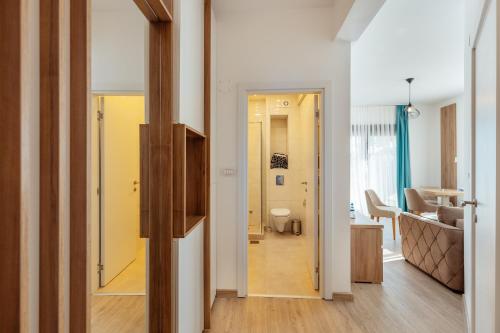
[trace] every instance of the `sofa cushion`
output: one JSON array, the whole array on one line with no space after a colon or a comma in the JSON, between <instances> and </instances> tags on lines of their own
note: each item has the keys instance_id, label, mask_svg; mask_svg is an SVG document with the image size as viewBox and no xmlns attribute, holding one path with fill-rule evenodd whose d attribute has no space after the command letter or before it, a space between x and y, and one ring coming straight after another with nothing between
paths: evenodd
<instances>
[{"instance_id":1,"label":"sofa cushion","mask_svg":"<svg viewBox=\"0 0 500 333\"><path fill-rule=\"evenodd\" d=\"M456 221L459 219L463 219L464 217L464 212L463 208L453 207L439 206L437 212L437 217L439 222L447 224L452 226L456 226Z\"/></svg>"}]
</instances>

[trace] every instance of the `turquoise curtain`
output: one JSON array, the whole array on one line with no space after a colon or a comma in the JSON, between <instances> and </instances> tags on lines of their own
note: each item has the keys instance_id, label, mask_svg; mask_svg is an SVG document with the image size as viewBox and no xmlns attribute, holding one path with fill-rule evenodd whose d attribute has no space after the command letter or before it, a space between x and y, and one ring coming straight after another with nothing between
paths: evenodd
<instances>
[{"instance_id":1,"label":"turquoise curtain","mask_svg":"<svg viewBox=\"0 0 500 333\"><path fill-rule=\"evenodd\" d=\"M408 211L404 190L406 188L410 188L411 186L410 154L409 147L408 115L405 111L405 106L399 105L396 108L396 135L397 157L397 183L398 205L404 212Z\"/></svg>"}]
</instances>

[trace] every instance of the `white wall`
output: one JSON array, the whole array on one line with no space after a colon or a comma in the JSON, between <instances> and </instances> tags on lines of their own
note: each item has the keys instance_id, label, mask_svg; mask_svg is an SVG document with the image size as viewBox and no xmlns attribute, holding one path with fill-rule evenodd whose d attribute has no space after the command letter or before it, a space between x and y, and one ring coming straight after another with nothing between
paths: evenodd
<instances>
[{"instance_id":1,"label":"white wall","mask_svg":"<svg viewBox=\"0 0 500 333\"><path fill-rule=\"evenodd\" d=\"M198 333L203 332L203 238L204 224L202 223L189 234L186 238L175 240L174 243L177 247L178 260L177 273L177 326L178 324L177 332L184 333Z\"/></svg>"},{"instance_id":2,"label":"white wall","mask_svg":"<svg viewBox=\"0 0 500 333\"><path fill-rule=\"evenodd\" d=\"M269 225L275 230L275 228L270 217L270 210L274 208L286 208L290 209L292 219L300 219L305 227L305 209L302 202L305 198L304 185L300 184L305 180L305 174L302 150L304 144L303 137L303 123L301 123L301 115L298 108L298 95L271 95L266 98L267 102L266 109L266 118L264 130L265 143L264 147L265 151L264 168L266 175L266 188L264 189L267 193L266 197L267 201L263 213L266 217ZM288 169L282 169L280 168L270 169L271 159L273 153L288 153ZM285 100L289 101L289 107L285 108L275 108L279 100ZM276 175L284 175L284 185L276 185ZM278 118L278 124L272 118L272 116L286 116L286 120L281 118L282 124ZM290 229L292 223L288 223L286 230Z\"/></svg>"},{"instance_id":3,"label":"white wall","mask_svg":"<svg viewBox=\"0 0 500 333\"><path fill-rule=\"evenodd\" d=\"M442 107L452 104L456 104L457 120L456 126L457 130L457 188L465 189L468 181L466 171L466 154L465 123L463 118L464 108L464 103L463 96L457 96L437 103L432 105L417 105L422 114L418 119L409 119L410 151L412 182L412 187L435 186L441 186L441 134L440 113Z\"/></svg>"},{"instance_id":4,"label":"white wall","mask_svg":"<svg viewBox=\"0 0 500 333\"><path fill-rule=\"evenodd\" d=\"M419 109L422 113L420 117L416 119L409 119L409 134L412 187L433 186L440 186L441 180L441 174L440 167L441 163L440 146L440 110L433 106L418 105Z\"/></svg>"},{"instance_id":5,"label":"white wall","mask_svg":"<svg viewBox=\"0 0 500 333\"><path fill-rule=\"evenodd\" d=\"M144 32L146 21L142 13L138 9L133 11L93 11L91 21L91 87L92 91L144 91L144 50L145 36Z\"/></svg>"},{"instance_id":6,"label":"white wall","mask_svg":"<svg viewBox=\"0 0 500 333\"><path fill-rule=\"evenodd\" d=\"M196 129L203 131L204 127L203 118L204 75L203 64L204 64L203 49L204 37L203 30L204 5L202 0L185 0L180 2L180 7L176 7L180 13L179 21L180 27L180 59L179 68L180 72L179 81L179 108L180 122L187 124Z\"/></svg>"},{"instance_id":7,"label":"white wall","mask_svg":"<svg viewBox=\"0 0 500 333\"><path fill-rule=\"evenodd\" d=\"M217 163L217 123L216 110L217 106L216 97L216 84L217 80L216 73L216 20L213 10L211 14L212 18L211 27L212 32L211 49L211 113L211 130L212 134L210 143L211 149L211 201L211 208L210 210L211 216L211 287L212 305L215 300L217 280L217 197L217 172L218 168Z\"/></svg>"},{"instance_id":8,"label":"white wall","mask_svg":"<svg viewBox=\"0 0 500 333\"><path fill-rule=\"evenodd\" d=\"M333 243L327 251L332 256L333 270L325 274L330 286L325 291L328 296L332 291L351 292L350 267L348 203L349 199L349 132L350 88L350 42L332 41L331 32L336 24L332 9L311 9L232 13L217 18L217 75L218 81L217 106L217 161L219 168L237 169L238 157L238 93L237 84L255 82L264 83L314 81L323 80L331 82L330 108L325 110L326 116L325 121L333 130L326 133L326 149L332 153L333 159L326 162L333 175L325 184L326 209L325 218L329 217L328 224L332 225L332 231ZM223 240L217 243L217 289L237 289L237 237L238 177L233 176L225 177L219 171L217 193L218 239Z\"/></svg>"},{"instance_id":9,"label":"white wall","mask_svg":"<svg viewBox=\"0 0 500 333\"><path fill-rule=\"evenodd\" d=\"M178 82L175 87L174 102L176 121L184 123L193 128L202 132L204 131L204 71L203 67L204 55L204 20L204 0L176 0L174 13L176 22L175 35L176 54L173 61L176 66ZM195 228L186 238L175 241L177 256L177 315L176 320L177 332L188 333L198 333L203 331L203 301L204 297L203 282L203 232L204 224L202 223ZM213 260L211 264L215 267L217 261ZM210 232L215 237L215 229ZM215 297L215 289L210 293ZM212 224L216 223L213 215ZM214 201L210 205L214 207ZM212 274L214 280L216 275Z\"/></svg>"}]
</instances>

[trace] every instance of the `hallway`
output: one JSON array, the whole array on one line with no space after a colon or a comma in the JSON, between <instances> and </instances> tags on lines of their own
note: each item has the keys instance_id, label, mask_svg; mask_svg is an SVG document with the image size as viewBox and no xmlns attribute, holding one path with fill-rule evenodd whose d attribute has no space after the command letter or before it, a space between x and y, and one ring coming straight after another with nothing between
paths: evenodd
<instances>
[{"instance_id":1,"label":"hallway","mask_svg":"<svg viewBox=\"0 0 500 333\"><path fill-rule=\"evenodd\" d=\"M314 300L310 299L272 298L253 297L236 299L217 298L212 311L212 328L210 332L218 333L227 332L270 332L274 333L289 332L339 333L352 332L396 333L405 332L425 332L454 333L465 332L466 327L462 296L449 290L405 261L401 254L400 235L393 242L390 220L382 219L384 226L384 281L382 285L357 283L352 285L354 302Z\"/></svg>"},{"instance_id":2,"label":"hallway","mask_svg":"<svg viewBox=\"0 0 500 333\"><path fill-rule=\"evenodd\" d=\"M385 263L385 281L382 285L362 284L353 284L354 302L300 299L268 298L251 297L247 299L231 299L217 298L212 311L212 328L210 332L218 333L225 332L277 332L313 332L317 333L374 332L386 333L395 332L427 332L454 333L465 332L465 328L462 296L450 291L403 260L398 260Z\"/></svg>"}]
</instances>

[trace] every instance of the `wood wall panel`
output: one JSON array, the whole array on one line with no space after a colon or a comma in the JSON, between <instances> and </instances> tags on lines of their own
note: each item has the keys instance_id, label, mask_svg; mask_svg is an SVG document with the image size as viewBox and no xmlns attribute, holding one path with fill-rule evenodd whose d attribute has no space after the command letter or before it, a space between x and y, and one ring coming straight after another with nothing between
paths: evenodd
<instances>
[{"instance_id":1,"label":"wood wall panel","mask_svg":"<svg viewBox=\"0 0 500 333\"><path fill-rule=\"evenodd\" d=\"M150 182L149 173L150 161L149 138L149 124L141 124L140 127L140 238L149 238L149 232L150 188Z\"/></svg>"},{"instance_id":2,"label":"wood wall panel","mask_svg":"<svg viewBox=\"0 0 500 333\"><path fill-rule=\"evenodd\" d=\"M206 184L205 188L206 194L206 216L204 224L204 297L203 301L204 307L204 327L206 330L210 329L211 323L211 217L211 136L211 41L211 7L212 9L211 0L205 0L204 9L204 125L206 141Z\"/></svg>"},{"instance_id":3,"label":"wood wall panel","mask_svg":"<svg viewBox=\"0 0 500 333\"><path fill-rule=\"evenodd\" d=\"M22 12L21 8L24 2L17 0L1 0L0 5L0 100L4 106L1 112L2 119L0 123L0 209L2 216L0 220L0 250L3 260L2 274L0 274L0 332L19 332L21 325L21 297L20 293L21 247L20 241L21 233L21 106L21 33Z\"/></svg>"},{"instance_id":4,"label":"wood wall panel","mask_svg":"<svg viewBox=\"0 0 500 333\"><path fill-rule=\"evenodd\" d=\"M89 0L70 0L70 7L70 131L70 267L70 333L86 333L89 328L89 318L87 252L87 167L88 162L87 147L87 129L89 110L89 23Z\"/></svg>"},{"instance_id":5,"label":"wood wall panel","mask_svg":"<svg viewBox=\"0 0 500 333\"><path fill-rule=\"evenodd\" d=\"M173 173L172 154L172 123L173 119L172 106L172 81L173 77L172 60L172 35L173 25L169 23L150 23L149 44L149 91L150 133L150 180L151 184L150 195L150 235L149 302L149 328L151 332L171 332L173 323L172 290L172 278L173 202L172 193L173 189L172 178Z\"/></svg>"},{"instance_id":6,"label":"wood wall panel","mask_svg":"<svg viewBox=\"0 0 500 333\"><path fill-rule=\"evenodd\" d=\"M138 7L140 11L141 11L148 21L153 21L153 22L158 20L158 18L153 10L149 5L149 3L145 0L134 0L134 2Z\"/></svg>"},{"instance_id":7,"label":"wood wall panel","mask_svg":"<svg viewBox=\"0 0 500 333\"><path fill-rule=\"evenodd\" d=\"M441 108L441 188L456 189L457 187L457 165L456 161L457 151L456 122L456 104L452 104Z\"/></svg>"},{"instance_id":8,"label":"wood wall panel","mask_svg":"<svg viewBox=\"0 0 500 333\"><path fill-rule=\"evenodd\" d=\"M40 143L40 249L39 253L40 265L39 286L39 331L49 333L58 332L59 328L59 246L60 241L59 200L59 127L60 99L60 0L40 0Z\"/></svg>"},{"instance_id":9,"label":"wood wall panel","mask_svg":"<svg viewBox=\"0 0 500 333\"><path fill-rule=\"evenodd\" d=\"M171 22L173 19L172 13L173 13L173 0L133 0L141 11L148 21L153 22Z\"/></svg>"}]
</instances>

